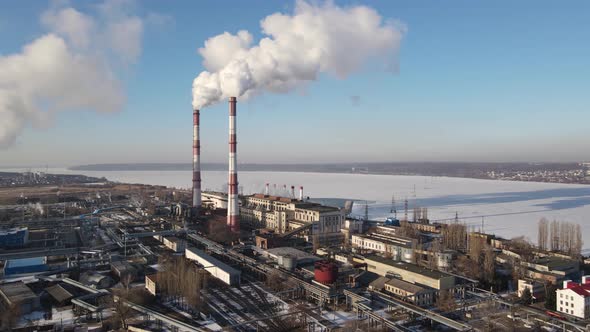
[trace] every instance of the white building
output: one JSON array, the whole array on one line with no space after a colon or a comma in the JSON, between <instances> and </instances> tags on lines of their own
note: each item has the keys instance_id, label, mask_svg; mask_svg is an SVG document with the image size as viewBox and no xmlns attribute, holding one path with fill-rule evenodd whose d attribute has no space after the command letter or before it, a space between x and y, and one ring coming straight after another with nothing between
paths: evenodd
<instances>
[{"instance_id":1,"label":"white building","mask_svg":"<svg viewBox=\"0 0 590 332\"><path fill-rule=\"evenodd\" d=\"M185 242L186 244L185 240L170 236L166 236L168 237L163 237L163 244L169 249L177 253L184 252L186 247Z\"/></svg>"},{"instance_id":2,"label":"white building","mask_svg":"<svg viewBox=\"0 0 590 332\"><path fill-rule=\"evenodd\" d=\"M187 259L195 261L202 266L207 271L213 276L219 279L230 286L239 285L240 283L241 271L237 270L226 264L207 254L201 250L194 248L186 248L185 255Z\"/></svg>"},{"instance_id":3,"label":"white building","mask_svg":"<svg viewBox=\"0 0 590 332\"><path fill-rule=\"evenodd\" d=\"M345 225L345 211L335 207L325 206L320 204L288 197L271 196L260 194L243 197L243 204L240 210L240 215L241 221L249 224L254 228L264 228L271 229L278 233L287 233L313 223L315 225L310 229L299 234L311 242L312 235L319 235L320 242L340 242L343 236L341 232Z\"/></svg>"},{"instance_id":4,"label":"white building","mask_svg":"<svg viewBox=\"0 0 590 332\"><path fill-rule=\"evenodd\" d=\"M228 199L226 193L216 192L202 192L201 197L201 199L204 205L209 206L214 209L227 209L227 203Z\"/></svg>"},{"instance_id":5,"label":"white building","mask_svg":"<svg viewBox=\"0 0 590 332\"><path fill-rule=\"evenodd\" d=\"M403 261L409 263L414 263L414 249L416 244L414 239L404 237L377 233L373 233L365 235L357 234L352 235L352 246L355 250L360 252L371 251L389 255L394 261Z\"/></svg>"},{"instance_id":6,"label":"white building","mask_svg":"<svg viewBox=\"0 0 590 332\"><path fill-rule=\"evenodd\" d=\"M544 299L545 291L545 284L534 280L526 279L518 279L518 288L517 293L518 297L522 297L526 289L528 289L531 295L533 300L540 300Z\"/></svg>"},{"instance_id":7,"label":"white building","mask_svg":"<svg viewBox=\"0 0 590 332\"><path fill-rule=\"evenodd\" d=\"M581 285L570 280L564 281L562 289L556 291L557 311L563 313L568 314L583 319L590 318L590 276L583 276Z\"/></svg>"}]
</instances>

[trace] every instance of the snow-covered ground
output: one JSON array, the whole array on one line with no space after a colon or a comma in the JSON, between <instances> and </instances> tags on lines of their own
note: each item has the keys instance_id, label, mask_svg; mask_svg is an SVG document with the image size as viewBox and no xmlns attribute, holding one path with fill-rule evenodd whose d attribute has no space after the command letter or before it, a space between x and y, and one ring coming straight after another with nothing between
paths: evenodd
<instances>
[{"instance_id":1,"label":"snow-covered ground","mask_svg":"<svg viewBox=\"0 0 590 332\"><path fill-rule=\"evenodd\" d=\"M391 199L394 194L397 204L398 217L403 216L403 202L406 197L409 201L410 219L413 206L427 207L430 219L453 219L457 211L461 220L478 230L481 226L483 217L485 231L508 237L523 235L536 242L537 234L537 222L541 217L578 223L582 226L585 252L590 253L590 186L579 185L440 177L376 175L273 172L239 172L239 184L244 194L262 192L265 183L276 184L278 194L289 194L283 191L283 185L289 187L295 184L297 193L300 185L304 186L306 196L317 198L335 198L369 200L369 214L371 218L382 219L390 216ZM111 180L128 182L164 185L188 189L191 184L191 173L186 171L154 171L74 172L63 169L48 169L53 173L80 173L90 176L106 177ZM204 171L202 175L204 189L220 190L227 184L227 173L222 171ZM352 212L360 215L364 214L364 208L358 204Z\"/></svg>"}]
</instances>

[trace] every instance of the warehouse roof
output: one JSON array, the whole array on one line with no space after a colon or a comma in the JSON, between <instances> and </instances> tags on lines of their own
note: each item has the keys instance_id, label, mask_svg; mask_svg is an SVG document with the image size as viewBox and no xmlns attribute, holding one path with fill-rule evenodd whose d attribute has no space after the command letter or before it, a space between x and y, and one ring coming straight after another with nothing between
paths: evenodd
<instances>
[{"instance_id":1,"label":"warehouse roof","mask_svg":"<svg viewBox=\"0 0 590 332\"><path fill-rule=\"evenodd\" d=\"M394 278L385 283L388 285L399 289L400 289L409 293L415 294L426 290L426 288L419 286L415 284L404 281L400 279Z\"/></svg>"},{"instance_id":2,"label":"warehouse roof","mask_svg":"<svg viewBox=\"0 0 590 332\"><path fill-rule=\"evenodd\" d=\"M14 268L19 267L34 266L45 265L46 263L46 257L31 257L33 258L12 259L7 261L5 265L5 268Z\"/></svg>"},{"instance_id":3,"label":"warehouse roof","mask_svg":"<svg viewBox=\"0 0 590 332\"><path fill-rule=\"evenodd\" d=\"M271 257L286 256L290 256L294 257L298 260L308 259L313 260L318 260L321 259L311 254L301 250L295 248L289 247L279 247L275 248L267 249L266 251Z\"/></svg>"},{"instance_id":4,"label":"warehouse roof","mask_svg":"<svg viewBox=\"0 0 590 332\"><path fill-rule=\"evenodd\" d=\"M30 300L36 299L37 297L30 288L25 285L21 280L17 282L2 284L0 284L0 293L2 293L4 297L6 297L11 304L15 303L24 302Z\"/></svg>"},{"instance_id":5,"label":"warehouse roof","mask_svg":"<svg viewBox=\"0 0 590 332\"><path fill-rule=\"evenodd\" d=\"M202 259L207 261L210 264L230 274L241 274L241 271L234 268L223 262L222 262L215 258L207 254L203 251L193 247L189 248L186 248L185 251L189 251L198 256Z\"/></svg>"},{"instance_id":6,"label":"warehouse roof","mask_svg":"<svg viewBox=\"0 0 590 332\"><path fill-rule=\"evenodd\" d=\"M451 275L435 270L430 269L413 264L402 262L394 261L391 259L376 255L372 255L364 259L381 263L385 264L398 269L402 269L408 271L435 279L441 279L446 277L450 277Z\"/></svg>"},{"instance_id":7,"label":"warehouse roof","mask_svg":"<svg viewBox=\"0 0 590 332\"><path fill-rule=\"evenodd\" d=\"M73 294L60 285L55 285L49 287L45 289L56 301L61 303L73 298Z\"/></svg>"}]
</instances>

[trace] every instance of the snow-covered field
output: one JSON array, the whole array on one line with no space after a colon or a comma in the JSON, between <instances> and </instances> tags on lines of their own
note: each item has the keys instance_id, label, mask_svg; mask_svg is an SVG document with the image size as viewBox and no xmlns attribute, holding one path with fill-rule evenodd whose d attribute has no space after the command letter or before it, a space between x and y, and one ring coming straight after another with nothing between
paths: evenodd
<instances>
[{"instance_id":1,"label":"snow-covered field","mask_svg":"<svg viewBox=\"0 0 590 332\"><path fill-rule=\"evenodd\" d=\"M392 194L396 198L398 217L403 216L403 200L408 199L410 210L410 219L413 206L427 207L430 219L453 219L457 211L460 219L476 229L481 227L483 217L485 231L508 237L523 235L536 242L537 234L537 222L541 217L578 223L582 226L585 252L590 252L590 186L578 185L439 177L379 175L305 173L270 172L240 172L239 182L244 194L262 191L265 183L276 184L277 191L284 194L283 186L304 186L306 196L317 198L339 198L365 200L369 201L369 214L371 218L382 219L390 216ZM184 171L120 171L115 172L73 172L93 176L106 176L109 180L163 185L187 188L191 185L191 173ZM220 171L207 171L202 174L204 189L221 190L227 182L227 173ZM364 214L364 208L358 204L352 213ZM74 173L63 169L50 169L49 172Z\"/></svg>"}]
</instances>

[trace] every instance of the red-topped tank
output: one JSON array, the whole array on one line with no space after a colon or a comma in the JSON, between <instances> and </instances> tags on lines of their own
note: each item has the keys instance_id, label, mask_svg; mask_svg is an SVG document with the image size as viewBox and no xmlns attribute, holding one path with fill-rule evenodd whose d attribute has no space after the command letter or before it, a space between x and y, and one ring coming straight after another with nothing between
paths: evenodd
<instances>
[{"instance_id":1,"label":"red-topped tank","mask_svg":"<svg viewBox=\"0 0 590 332\"><path fill-rule=\"evenodd\" d=\"M315 281L324 284L330 284L334 283L337 279L338 275L338 267L335 263L327 261L317 261L314 265L314 271Z\"/></svg>"}]
</instances>

